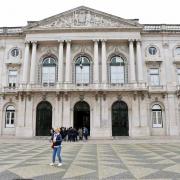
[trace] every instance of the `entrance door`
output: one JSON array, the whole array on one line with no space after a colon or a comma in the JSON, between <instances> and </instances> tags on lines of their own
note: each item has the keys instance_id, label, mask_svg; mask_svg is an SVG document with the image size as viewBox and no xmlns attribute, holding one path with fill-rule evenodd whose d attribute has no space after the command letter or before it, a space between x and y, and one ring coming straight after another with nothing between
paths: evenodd
<instances>
[{"instance_id":1,"label":"entrance door","mask_svg":"<svg viewBox=\"0 0 180 180\"><path fill-rule=\"evenodd\" d=\"M52 126L52 107L50 103L46 101L43 101L39 103L36 110L36 136L49 136L50 134L50 130Z\"/></svg>"},{"instance_id":2,"label":"entrance door","mask_svg":"<svg viewBox=\"0 0 180 180\"><path fill-rule=\"evenodd\" d=\"M118 101L114 103L113 102L112 109L112 136L127 136L129 135L129 131L128 114L128 107L126 103L122 101Z\"/></svg>"},{"instance_id":3,"label":"entrance door","mask_svg":"<svg viewBox=\"0 0 180 180\"><path fill-rule=\"evenodd\" d=\"M90 135L90 108L89 104L84 101L81 101L77 102L74 106L74 129L75 127L78 131L79 128L86 127L88 130Z\"/></svg>"}]
</instances>

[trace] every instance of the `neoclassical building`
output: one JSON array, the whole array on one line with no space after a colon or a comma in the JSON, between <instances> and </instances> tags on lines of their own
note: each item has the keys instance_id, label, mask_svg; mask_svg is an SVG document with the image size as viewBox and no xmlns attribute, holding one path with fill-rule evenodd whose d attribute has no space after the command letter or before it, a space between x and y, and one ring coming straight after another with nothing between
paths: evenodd
<instances>
[{"instance_id":1,"label":"neoclassical building","mask_svg":"<svg viewBox=\"0 0 180 180\"><path fill-rule=\"evenodd\" d=\"M11 135L20 137L44 136L49 135L49 131L51 127L71 127L79 128L85 126L89 129L91 138L110 138L114 136L168 136L180 135L180 25L164 24L140 24L137 19L125 19L86 7L82 6L39 21L29 21L26 27L4 27L0 28L0 135Z\"/></svg>"}]
</instances>

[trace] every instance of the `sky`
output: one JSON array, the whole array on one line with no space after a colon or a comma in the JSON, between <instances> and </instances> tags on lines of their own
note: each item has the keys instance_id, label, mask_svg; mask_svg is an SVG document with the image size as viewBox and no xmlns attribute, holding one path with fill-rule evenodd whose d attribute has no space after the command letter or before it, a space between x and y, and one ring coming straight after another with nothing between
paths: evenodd
<instances>
[{"instance_id":1,"label":"sky","mask_svg":"<svg viewBox=\"0 0 180 180\"><path fill-rule=\"evenodd\" d=\"M127 19L139 19L139 22L143 24L180 24L180 0L1 0L0 5L0 27L24 26L27 25L27 21L37 21L63 12L83 5L95 9L114 15Z\"/></svg>"}]
</instances>

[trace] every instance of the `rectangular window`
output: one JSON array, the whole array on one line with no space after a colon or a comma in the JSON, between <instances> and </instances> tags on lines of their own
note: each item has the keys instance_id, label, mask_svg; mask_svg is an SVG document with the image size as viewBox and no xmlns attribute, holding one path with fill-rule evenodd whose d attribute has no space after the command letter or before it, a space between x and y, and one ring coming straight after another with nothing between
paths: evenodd
<instances>
[{"instance_id":1,"label":"rectangular window","mask_svg":"<svg viewBox=\"0 0 180 180\"><path fill-rule=\"evenodd\" d=\"M125 82L124 79L124 66L111 66L111 83L124 83Z\"/></svg>"},{"instance_id":2,"label":"rectangular window","mask_svg":"<svg viewBox=\"0 0 180 180\"><path fill-rule=\"evenodd\" d=\"M14 127L14 121L15 115L15 111L7 111L6 114L6 127Z\"/></svg>"},{"instance_id":3,"label":"rectangular window","mask_svg":"<svg viewBox=\"0 0 180 180\"><path fill-rule=\"evenodd\" d=\"M153 128L162 128L162 112L160 111L152 111L152 118Z\"/></svg>"},{"instance_id":4,"label":"rectangular window","mask_svg":"<svg viewBox=\"0 0 180 180\"><path fill-rule=\"evenodd\" d=\"M89 66L83 66L83 68L79 67L81 66L76 66L76 83L80 83L79 84L83 83L88 84L90 81Z\"/></svg>"},{"instance_id":5,"label":"rectangular window","mask_svg":"<svg viewBox=\"0 0 180 180\"><path fill-rule=\"evenodd\" d=\"M12 88L16 87L17 81L17 70L9 70L8 79L9 88L10 87L14 87Z\"/></svg>"},{"instance_id":6,"label":"rectangular window","mask_svg":"<svg viewBox=\"0 0 180 180\"><path fill-rule=\"evenodd\" d=\"M42 78L42 83L44 84L48 83L46 84L54 84L55 82L55 73L56 75L55 70L56 70L55 67L43 67Z\"/></svg>"},{"instance_id":7,"label":"rectangular window","mask_svg":"<svg viewBox=\"0 0 180 180\"><path fill-rule=\"evenodd\" d=\"M177 82L179 86L180 84L180 68L177 68Z\"/></svg>"},{"instance_id":8,"label":"rectangular window","mask_svg":"<svg viewBox=\"0 0 180 180\"><path fill-rule=\"evenodd\" d=\"M159 86L160 84L160 80L159 69L157 68L153 68L149 69L149 79L150 83L149 81L150 85L155 86Z\"/></svg>"}]
</instances>

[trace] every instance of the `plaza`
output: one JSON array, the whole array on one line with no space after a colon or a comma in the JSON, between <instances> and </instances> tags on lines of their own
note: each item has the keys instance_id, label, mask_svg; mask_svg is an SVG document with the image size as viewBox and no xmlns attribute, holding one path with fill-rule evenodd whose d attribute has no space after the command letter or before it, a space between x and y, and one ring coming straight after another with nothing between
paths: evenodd
<instances>
[{"instance_id":1,"label":"plaza","mask_svg":"<svg viewBox=\"0 0 180 180\"><path fill-rule=\"evenodd\" d=\"M48 139L35 138L31 139L0 138L0 180L26 179L41 180L58 180L62 179L67 180L114 180L127 179L131 180L138 179L164 179L168 180L171 179L180 179L180 141L179 137L173 138L161 137L163 138L146 138L142 139L124 138L125 137L115 140L90 140L87 142L78 142L74 143L64 142L62 148L63 165L60 167L54 166L50 166L52 149L50 148L50 144Z\"/></svg>"}]
</instances>

